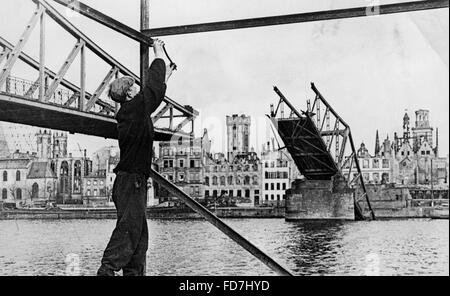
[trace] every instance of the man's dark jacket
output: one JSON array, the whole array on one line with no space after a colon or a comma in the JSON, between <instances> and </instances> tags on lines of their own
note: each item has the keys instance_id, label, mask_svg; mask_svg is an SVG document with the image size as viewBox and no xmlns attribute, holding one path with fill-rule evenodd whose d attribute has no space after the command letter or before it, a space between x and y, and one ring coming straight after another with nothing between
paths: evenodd
<instances>
[{"instance_id":1,"label":"man's dark jacket","mask_svg":"<svg viewBox=\"0 0 450 296\"><path fill-rule=\"evenodd\" d=\"M153 124L150 116L160 105L165 95L166 89L165 79L166 71L166 66L164 60L157 58L152 63L148 70L148 74L147 87L141 90L139 94L132 100L122 103L119 111L116 116L118 124L118 136L120 152L120 161L114 170L115 174L120 171L131 173L143 174L148 179L151 170L152 150L154 134Z\"/></svg>"}]
</instances>

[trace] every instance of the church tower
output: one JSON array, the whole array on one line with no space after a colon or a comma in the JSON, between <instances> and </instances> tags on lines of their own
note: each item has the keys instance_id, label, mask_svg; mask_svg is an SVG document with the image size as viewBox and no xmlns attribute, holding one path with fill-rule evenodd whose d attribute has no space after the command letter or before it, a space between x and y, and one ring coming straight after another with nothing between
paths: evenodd
<instances>
[{"instance_id":1,"label":"church tower","mask_svg":"<svg viewBox=\"0 0 450 296\"><path fill-rule=\"evenodd\" d=\"M248 153L250 149L249 150L250 134L250 128L251 120L249 116L242 115L240 116L236 115L228 116L226 117L227 131L227 138L228 142L227 144L228 160L232 160L237 154L244 153Z\"/></svg>"},{"instance_id":2,"label":"church tower","mask_svg":"<svg viewBox=\"0 0 450 296\"><path fill-rule=\"evenodd\" d=\"M405 111L405 114L403 118L403 143L409 142L410 134L410 119L407 113Z\"/></svg>"},{"instance_id":3,"label":"church tower","mask_svg":"<svg viewBox=\"0 0 450 296\"><path fill-rule=\"evenodd\" d=\"M414 139L414 146L416 150L421 146L423 142L427 142L432 148L433 144L433 129L430 125L429 118L429 110L424 110L423 109L415 111L416 117L415 126L412 130Z\"/></svg>"},{"instance_id":4,"label":"church tower","mask_svg":"<svg viewBox=\"0 0 450 296\"><path fill-rule=\"evenodd\" d=\"M38 130L40 131L36 134L37 144L37 157L42 160L46 160L50 158L51 158L51 132L46 130L42 131L43 130Z\"/></svg>"},{"instance_id":5,"label":"church tower","mask_svg":"<svg viewBox=\"0 0 450 296\"><path fill-rule=\"evenodd\" d=\"M68 139L67 133L61 132L57 132L54 134L53 141L53 157L56 158L66 158L67 156L67 137Z\"/></svg>"}]
</instances>

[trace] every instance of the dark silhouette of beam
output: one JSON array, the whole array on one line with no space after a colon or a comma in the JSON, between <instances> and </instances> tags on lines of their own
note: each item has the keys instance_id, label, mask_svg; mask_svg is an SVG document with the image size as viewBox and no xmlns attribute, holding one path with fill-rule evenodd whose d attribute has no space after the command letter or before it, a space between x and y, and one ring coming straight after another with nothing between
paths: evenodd
<instances>
[{"instance_id":1,"label":"dark silhouette of beam","mask_svg":"<svg viewBox=\"0 0 450 296\"><path fill-rule=\"evenodd\" d=\"M417 1L400 3L388 4L377 6L368 6L333 10L302 13L286 15L275 16L216 22L167 27L150 29L143 31L148 37L175 35L216 31L229 30L278 25L339 19L347 18L364 17L376 15L381 15L435 9L449 7L449 0L428 0L426 1Z\"/></svg>"}]
</instances>

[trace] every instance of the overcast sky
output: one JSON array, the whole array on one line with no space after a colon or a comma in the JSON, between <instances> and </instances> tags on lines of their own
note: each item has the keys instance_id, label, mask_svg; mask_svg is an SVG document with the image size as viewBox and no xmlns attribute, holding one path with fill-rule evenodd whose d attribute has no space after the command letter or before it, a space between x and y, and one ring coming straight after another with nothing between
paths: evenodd
<instances>
[{"instance_id":1,"label":"overcast sky","mask_svg":"<svg viewBox=\"0 0 450 296\"><path fill-rule=\"evenodd\" d=\"M268 113L270 104L278 101L272 88L275 84L300 109L306 109L306 100L315 98L309 84L313 81L335 110L350 124L356 145L364 141L372 154L377 128L382 141L388 133L391 139L394 131L401 133L403 115L407 109L413 124L415 109L430 109L431 125L439 128L441 157L447 155L449 150L449 56L449 9L383 16L257 28L162 37L172 58L179 66L168 85L167 95L184 105L191 105L201 112L201 116L196 124L196 135L200 136L202 127L208 128L213 142L213 151L225 151L225 115L247 114L252 116L251 144L258 152L269 135L264 114ZM371 2L359 0L321 1L267 0L151 0L150 25L156 27L324 10L365 5ZM138 74L139 69L139 48L137 43L83 17L69 12L57 4L49 1L93 40L118 60ZM31 0L1 0L0 19L0 34L15 44L30 17L34 7ZM57 71L75 43L73 38L49 19L47 29L47 66ZM134 28L139 29L139 1L91 0L84 2ZM88 90L93 92L110 68L91 54L88 58ZM89 154L102 146L116 143L98 138L76 135L69 139L70 150L78 150L77 143L88 148ZM33 57L38 58L38 29L24 50ZM13 74L35 81L37 73L19 65L13 69ZM67 77L78 84L78 64L76 59ZM382 5L394 1L381 1Z\"/></svg>"}]
</instances>

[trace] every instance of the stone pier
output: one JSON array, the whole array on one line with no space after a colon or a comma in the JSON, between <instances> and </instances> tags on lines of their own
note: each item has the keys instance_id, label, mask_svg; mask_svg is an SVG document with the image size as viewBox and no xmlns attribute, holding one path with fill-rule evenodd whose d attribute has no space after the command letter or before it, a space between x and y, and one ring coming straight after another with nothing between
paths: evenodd
<instances>
[{"instance_id":1,"label":"stone pier","mask_svg":"<svg viewBox=\"0 0 450 296\"><path fill-rule=\"evenodd\" d=\"M294 181L291 189L286 191L286 213L285 215L286 221L324 219L347 220L355 220L354 201L354 190L348 187L346 181L341 178L335 176L330 180L313 180L299 179Z\"/></svg>"}]
</instances>

